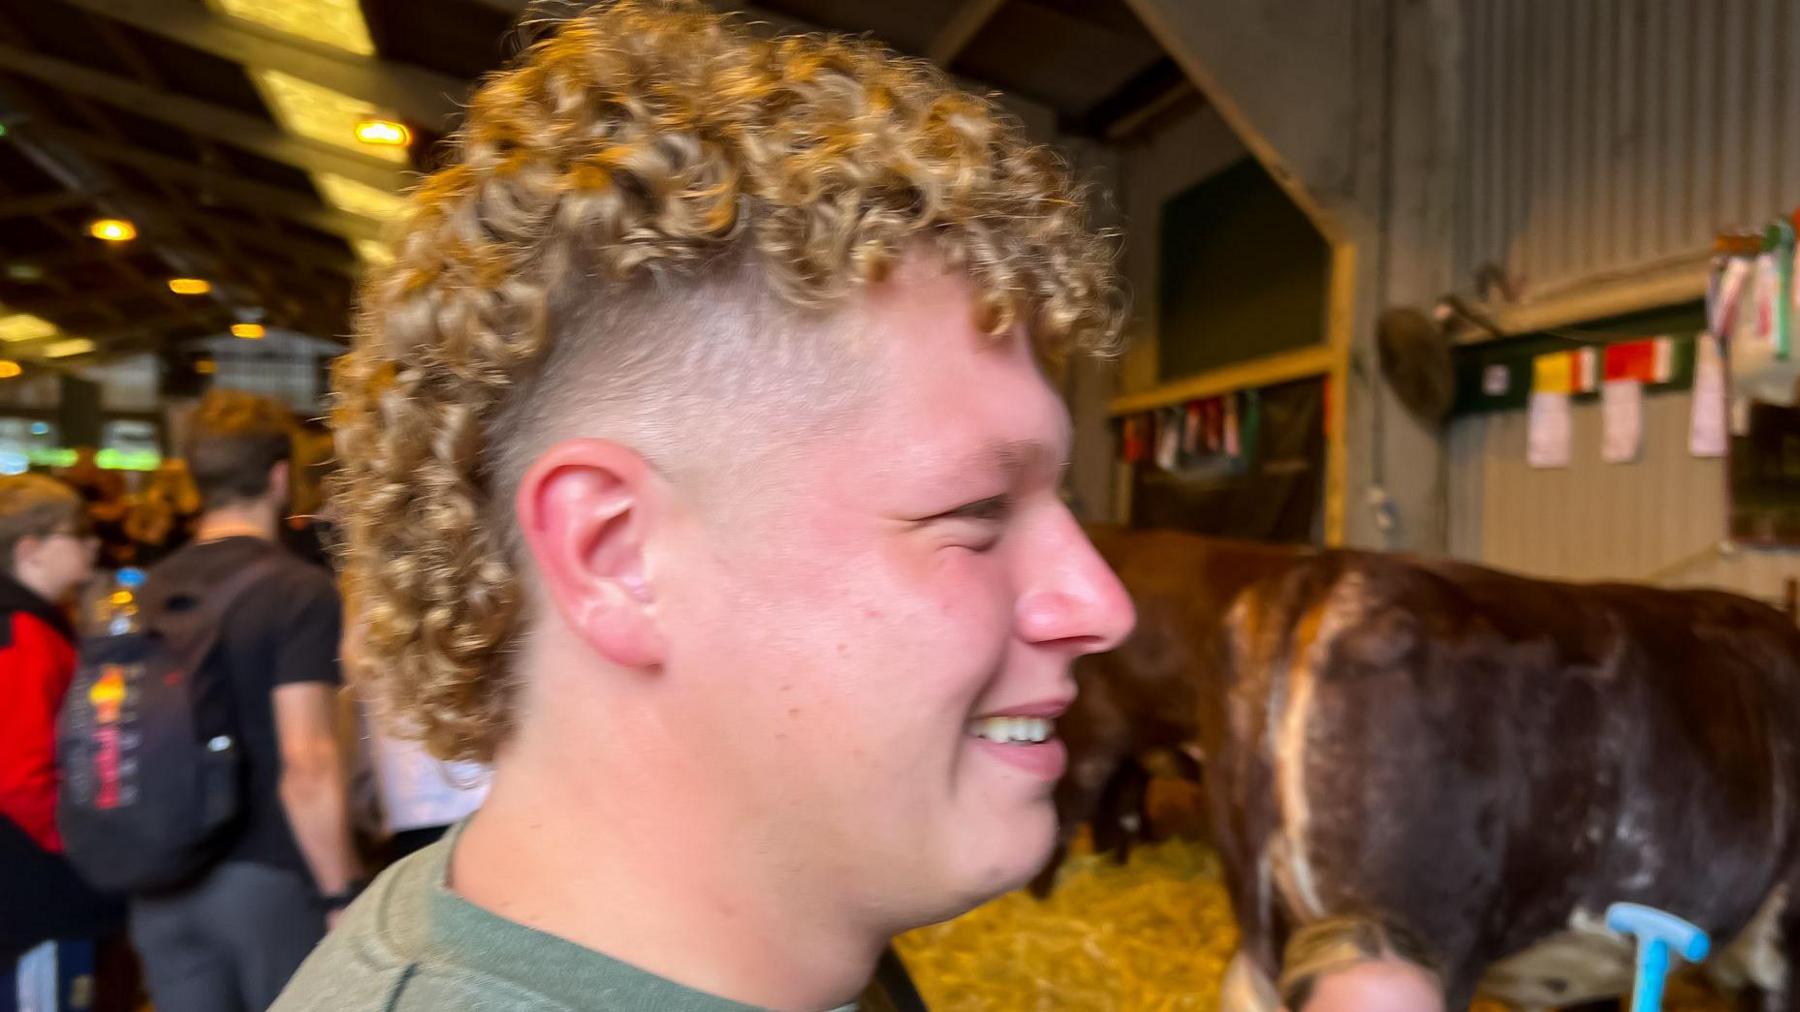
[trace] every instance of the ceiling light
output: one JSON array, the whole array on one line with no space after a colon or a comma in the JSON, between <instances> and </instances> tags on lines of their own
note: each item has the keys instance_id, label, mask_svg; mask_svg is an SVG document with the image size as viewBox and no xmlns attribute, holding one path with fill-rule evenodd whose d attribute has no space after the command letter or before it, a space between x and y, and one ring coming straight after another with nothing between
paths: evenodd
<instances>
[{"instance_id":1,"label":"ceiling light","mask_svg":"<svg viewBox=\"0 0 1800 1012\"><path fill-rule=\"evenodd\" d=\"M281 32L364 56L374 56L375 48L358 0L209 0L212 6L223 13Z\"/></svg>"},{"instance_id":2,"label":"ceiling light","mask_svg":"<svg viewBox=\"0 0 1800 1012\"><path fill-rule=\"evenodd\" d=\"M7 316L0 316L0 341L9 342L35 341L56 335L60 330L54 323L34 315L21 313Z\"/></svg>"},{"instance_id":3,"label":"ceiling light","mask_svg":"<svg viewBox=\"0 0 1800 1012\"><path fill-rule=\"evenodd\" d=\"M88 228L89 234L96 238L111 242L124 242L135 238L137 232L134 225L129 220L121 219L103 218L91 222Z\"/></svg>"},{"instance_id":4,"label":"ceiling light","mask_svg":"<svg viewBox=\"0 0 1800 1012\"><path fill-rule=\"evenodd\" d=\"M196 373L202 375L212 375L217 373L217 364L215 360L209 359L198 359L193 364L193 368Z\"/></svg>"},{"instance_id":5,"label":"ceiling light","mask_svg":"<svg viewBox=\"0 0 1800 1012\"><path fill-rule=\"evenodd\" d=\"M55 358L62 358L86 354L92 352L95 348L94 341L84 338L73 338L46 345L41 351L46 357Z\"/></svg>"},{"instance_id":6,"label":"ceiling light","mask_svg":"<svg viewBox=\"0 0 1800 1012\"><path fill-rule=\"evenodd\" d=\"M198 278L181 277L169 279L168 284L169 290L175 294L182 295L204 295L211 291L212 287L209 281Z\"/></svg>"},{"instance_id":7,"label":"ceiling light","mask_svg":"<svg viewBox=\"0 0 1800 1012\"><path fill-rule=\"evenodd\" d=\"M19 261L8 264L5 272L8 279L14 281L28 283L40 281L45 276L42 268L36 264L23 261Z\"/></svg>"},{"instance_id":8,"label":"ceiling light","mask_svg":"<svg viewBox=\"0 0 1800 1012\"><path fill-rule=\"evenodd\" d=\"M8 360L0 360L0 379L8 379L16 377L22 374L23 370L20 364L16 362Z\"/></svg>"},{"instance_id":9,"label":"ceiling light","mask_svg":"<svg viewBox=\"0 0 1800 1012\"><path fill-rule=\"evenodd\" d=\"M405 148L392 146L367 146L357 141L359 124L372 121L394 121L394 117L372 104L286 73L265 68L254 68L252 77L276 121L288 132L308 139L400 165L409 163L409 154Z\"/></svg>"},{"instance_id":10,"label":"ceiling light","mask_svg":"<svg viewBox=\"0 0 1800 1012\"><path fill-rule=\"evenodd\" d=\"M376 146L404 147L411 143L411 131L403 124L392 120L376 119L362 119L356 124L355 133L356 139L364 144Z\"/></svg>"},{"instance_id":11,"label":"ceiling light","mask_svg":"<svg viewBox=\"0 0 1800 1012\"><path fill-rule=\"evenodd\" d=\"M238 323L231 326L230 331L234 337L246 339L262 339L266 334L266 330L263 325L255 323Z\"/></svg>"},{"instance_id":12,"label":"ceiling light","mask_svg":"<svg viewBox=\"0 0 1800 1012\"><path fill-rule=\"evenodd\" d=\"M313 182L327 202L341 210L384 221L399 218L407 207L406 199L394 193L336 174L320 172L312 175Z\"/></svg>"}]
</instances>

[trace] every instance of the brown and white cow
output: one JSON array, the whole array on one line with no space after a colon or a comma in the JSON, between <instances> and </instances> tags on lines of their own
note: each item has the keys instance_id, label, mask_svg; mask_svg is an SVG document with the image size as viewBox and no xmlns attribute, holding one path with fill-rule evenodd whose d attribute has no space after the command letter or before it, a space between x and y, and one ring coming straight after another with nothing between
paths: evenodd
<instances>
[{"instance_id":1,"label":"brown and white cow","mask_svg":"<svg viewBox=\"0 0 1800 1012\"><path fill-rule=\"evenodd\" d=\"M1403 926L1432 945L1452 1008L1465 1007L1476 988L1524 1007L1563 1006L1628 989L1632 950L1601 927L1607 905L1630 900L1675 912L1713 934L1716 971L1726 982L1759 986L1766 1009L1800 1010L1800 988L1788 983L1800 929L1800 813L1800 632L1776 610L1729 593L1538 581L1452 563L1336 551L1294 560L1236 596L1213 660L1195 665L1196 685L1178 691L1196 700L1213 826L1243 937L1226 1008L1268 1007L1233 995L1266 994L1286 938L1296 925L1331 915L1361 916Z\"/></svg>"},{"instance_id":2,"label":"brown and white cow","mask_svg":"<svg viewBox=\"0 0 1800 1012\"><path fill-rule=\"evenodd\" d=\"M1284 571L1311 550L1168 531L1089 527L1088 536L1130 592L1139 618L1134 632L1115 652L1081 658L1075 669L1080 692L1071 709L1057 720L1058 734L1069 750L1069 770L1058 786L1056 800L1064 845L1082 823L1092 827L1096 848L1124 859L1142 827L1145 792L1151 775L1145 764L1153 755L1182 767L1185 775L1198 779L1199 771L1189 756L1199 740L1200 686L1219 684L1217 640L1235 596L1249 584ZM1063 851L1033 885L1040 897L1050 891Z\"/></svg>"}]
</instances>

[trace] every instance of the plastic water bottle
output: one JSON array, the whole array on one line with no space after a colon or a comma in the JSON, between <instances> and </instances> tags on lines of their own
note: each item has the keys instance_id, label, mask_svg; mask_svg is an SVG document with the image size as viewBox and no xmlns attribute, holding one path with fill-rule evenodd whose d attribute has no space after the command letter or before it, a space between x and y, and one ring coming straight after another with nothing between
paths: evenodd
<instances>
[{"instance_id":1,"label":"plastic water bottle","mask_svg":"<svg viewBox=\"0 0 1800 1012\"><path fill-rule=\"evenodd\" d=\"M96 604L93 627L98 634L104 636L121 636L140 631L141 625L139 602L138 598L145 580L145 573L140 569L128 567L120 570L115 574L110 591L103 593Z\"/></svg>"}]
</instances>

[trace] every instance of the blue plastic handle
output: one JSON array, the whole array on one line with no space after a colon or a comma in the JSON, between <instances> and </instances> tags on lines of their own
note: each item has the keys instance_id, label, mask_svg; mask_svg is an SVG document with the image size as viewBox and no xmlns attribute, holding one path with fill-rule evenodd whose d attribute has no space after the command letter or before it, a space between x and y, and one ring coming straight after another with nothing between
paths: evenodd
<instances>
[{"instance_id":1,"label":"blue plastic handle","mask_svg":"<svg viewBox=\"0 0 1800 1012\"><path fill-rule=\"evenodd\" d=\"M1666 912L1638 904L1617 903L1608 908L1606 922L1609 929L1634 936L1639 942L1632 1006L1633 1012L1660 1012L1672 949L1689 963L1705 960L1711 943L1706 932L1691 923Z\"/></svg>"}]
</instances>

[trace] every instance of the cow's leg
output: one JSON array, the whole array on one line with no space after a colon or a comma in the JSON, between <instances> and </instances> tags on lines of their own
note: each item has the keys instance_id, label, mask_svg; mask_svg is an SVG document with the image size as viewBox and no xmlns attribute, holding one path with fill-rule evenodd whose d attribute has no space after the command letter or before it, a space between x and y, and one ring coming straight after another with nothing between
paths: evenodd
<instances>
[{"instance_id":1,"label":"cow's leg","mask_svg":"<svg viewBox=\"0 0 1800 1012\"><path fill-rule=\"evenodd\" d=\"M1800 1012L1800 980L1795 979L1800 970L1800 905L1783 899L1774 901L1780 904L1775 917L1774 931L1762 934L1752 962L1761 973L1751 973L1752 978L1768 982L1779 979L1780 985L1763 989L1754 985L1745 987L1738 995L1738 1006L1745 1012ZM1784 889L1787 898L1800 894L1800 877L1791 875Z\"/></svg>"},{"instance_id":2,"label":"cow's leg","mask_svg":"<svg viewBox=\"0 0 1800 1012\"><path fill-rule=\"evenodd\" d=\"M1067 773L1057 784L1055 798L1058 821L1058 838L1050 861L1030 883L1030 892L1040 900L1049 897L1076 831L1084 823L1093 824L1105 816L1102 799L1110 781L1117 776L1120 766L1135 764L1123 755L1123 749L1108 739L1090 741L1084 738L1071 737L1068 747L1073 758Z\"/></svg>"},{"instance_id":3,"label":"cow's leg","mask_svg":"<svg viewBox=\"0 0 1800 1012\"><path fill-rule=\"evenodd\" d=\"M1241 947L1234 955L1229 964L1221 986L1219 1012L1275 1012L1279 1007L1279 1000L1273 980Z\"/></svg>"},{"instance_id":4,"label":"cow's leg","mask_svg":"<svg viewBox=\"0 0 1800 1012\"><path fill-rule=\"evenodd\" d=\"M1127 860L1133 844L1144 836L1146 820L1145 806L1149 775L1135 759L1127 758L1119 763L1101 791L1093 818L1092 829L1096 853L1110 853L1121 864Z\"/></svg>"}]
</instances>

